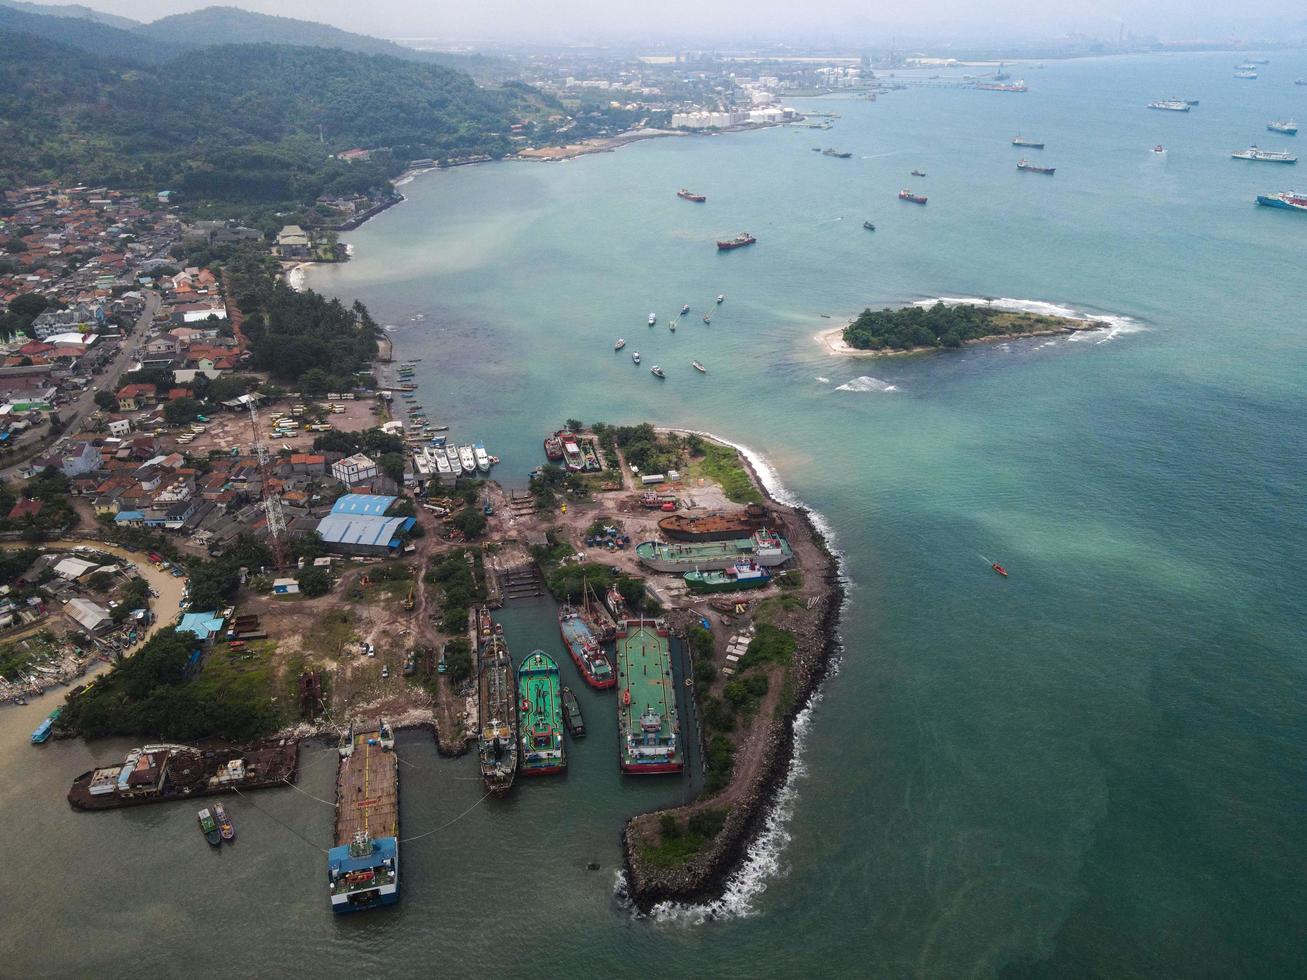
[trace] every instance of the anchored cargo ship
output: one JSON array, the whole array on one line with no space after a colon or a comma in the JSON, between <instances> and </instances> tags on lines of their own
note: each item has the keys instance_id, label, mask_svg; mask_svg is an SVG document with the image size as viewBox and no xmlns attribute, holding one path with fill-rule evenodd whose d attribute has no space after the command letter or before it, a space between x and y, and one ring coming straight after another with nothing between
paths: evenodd
<instances>
[{"instance_id":1,"label":"anchored cargo ship","mask_svg":"<svg viewBox=\"0 0 1307 980\"><path fill-rule=\"evenodd\" d=\"M589 685L598 689L607 689L616 685L616 679L611 665L589 626L578 612L570 606L564 605L559 610L560 635L569 654Z\"/></svg>"},{"instance_id":2,"label":"anchored cargo ship","mask_svg":"<svg viewBox=\"0 0 1307 980\"><path fill-rule=\"evenodd\" d=\"M511 656L501 636L492 634L479 655L479 696L478 700L479 730L478 752L481 775L487 790L495 796L504 796L511 788L517 767L517 700L514 695L514 677Z\"/></svg>"},{"instance_id":3,"label":"anchored cargo ship","mask_svg":"<svg viewBox=\"0 0 1307 980\"><path fill-rule=\"evenodd\" d=\"M768 509L759 504L750 504L744 510L731 514L716 513L699 516L671 515L660 520L658 526L661 533L670 540L685 541L713 541L732 540L750 535L755 531L765 526L769 516Z\"/></svg>"},{"instance_id":4,"label":"anchored cargo ship","mask_svg":"<svg viewBox=\"0 0 1307 980\"><path fill-rule=\"evenodd\" d=\"M1299 132L1295 121L1276 120L1268 123L1266 128L1270 131L1281 133L1287 135L1295 135Z\"/></svg>"},{"instance_id":5,"label":"anchored cargo ship","mask_svg":"<svg viewBox=\"0 0 1307 980\"><path fill-rule=\"evenodd\" d=\"M757 238L746 232L740 234L729 240L718 240L716 243L718 250L731 250L740 248L754 244Z\"/></svg>"},{"instance_id":6,"label":"anchored cargo ship","mask_svg":"<svg viewBox=\"0 0 1307 980\"><path fill-rule=\"evenodd\" d=\"M786 539L763 528L749 537L725 541L710 541L668 544L654 541L643 542L636 547L636 554L640 561L650 568L658 571L680 573L696 570L721 570L732 566L736 559L743 557L752 558L764 567L776 567L790 560L794 555Z\"/></svg>"},{"instance_id":7,"label":"anchored cargo ship","mask_svg":"<svg viewBox=\"0 0 1307 980\"><path fill-rule=\"evenodd\" d=\"M684 762L671 661L669 632L663 622L628 620L619 627L616 643L620 689L618 701L619 761L622 772L632 774L651 774L681 772Z\"/></svg>"},{"instance_id":8,"label":"anchored cargo ship","mask_svg":"<svg viewBox=\"0 0 1307 980\"><path fill-rule=\"evenodd\" d=\"M328 888L333 912L342 913L366 910L397 903L399 882L398 833L398 760L393 750L394 736L384 719L373 729L355 730L351 724L338 748L341 759L337 777L336 846L328 850Z\"/></svg>"},{"instance_id":9,"label":"anchored cargo ship","mask_svg":"<svg viewBox=\"0 0 1307 980\"><path fill-rule=\"evenodd\" d=\"M1255 145L1244 151L1236 151L1231 154L1233 159L1237 159L1262 162L1273 162L1289 164L1295 164L1298 158L1288 151L1273 151L1263 150Z\"/></svg>"},{"instance_id":10,"label":"anchored cargo ship","mask_svg":"<svg viewBox=\"0 0 1307 980\"><path fill-rule=\"evenodd\" d=\"M1158 100L1148 103L1148 108L1156 110L1179 112L1189 112L1191 108L1190 104L1186 101L1171 99L1165 100Z\"/></svg>"},{"instance_id":11,"label":"anchored cargo ship","mask_svg":"<svg viewBox=\"0 0 1307 980\"><path fill-rule=\"evenodd\" d=\"M1023 138L1019 135L1011 140L1013 146L1044 150L1046 144L1039 142Z\"/></svg>"},{"instance_id":12,"label":"anchored cargo ship","mask_svg":"<svg viewBox=\"0 0 1307 980\"><path fill-rule=\"evenodd\" d=\"M922 195L916 195L909 189L902 189L898 195L899 199L915 204L924 205L927 203L927 197Z\"/></svg>"},{"instance_id":13,"label":"anchored cargo ship","mask_svg":"<svg viewBox=\"0 0 1307 980\"><path fill-rule=\"evenodd\" d=\"M749 558L736 559L732 565L721 571L695 571L687 572L684 577L689 591L700 594L760 588L766 587L771 582L771 575L769 571L754 560Z\"/></svg>"},{"instance_id":14,"label":"anchored cargo ship","mask_svg":"<svg viewBox=\"0 0 1307 980\"><path fill-rule=\"evenodd\" d=\"M1050 175L1055 174L1055 168L1051 167L1043 167L1035 165L1022 158L1017 165L1017 170L1022 171Z\"/></svg>"},{"instance_id":15,"label":"anchored cargo ship","mask_svg":"<svg viewBox=\"0 0 1307 980\"><path fill-rule=\"evenodd\" d=\"M1302 212L1307 212L1307 193L1290 191L1269 195L1258 195L1257 203L1264 206L1285 209Z\"/></svg>"},{"instance_id":16,"label":"anchored cargo ship","mask_svg":"<svg viewBox=\"0 0 1307 980\"><path fill-rule=\"evenodd\" d=\"M696 194L682 187L677 193L677 197L681 198L685 200L697 203L702 203L706 201L706 196L701 194Z\"/></svg>"},{"instance_id":17,"label":"anchored cargo ship","mask_svg":"<svg viewBox=\"0 0 1307 980\"><path fill-rule=\"evenodd\" d=\"M556 663L540 650L534 650L522 663L518 670L518 687L520 715L521 772L526 776L559 773L566 768L560 677Z\"/></svg>"}]
</instances>

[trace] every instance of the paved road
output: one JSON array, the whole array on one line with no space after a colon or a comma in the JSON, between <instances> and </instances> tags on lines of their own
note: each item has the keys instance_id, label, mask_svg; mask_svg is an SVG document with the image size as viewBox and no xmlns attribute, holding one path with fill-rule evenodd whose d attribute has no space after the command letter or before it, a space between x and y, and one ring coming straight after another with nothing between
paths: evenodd
<instances>
[{"instance_id":1,"label":"paved road","mask_svg":"<svg viewBox=\"0 0 1307 980\"><path fill-rule=\"evenodd\" d=\"M96 408L94 397L97 387L116 392L123 372L132 361L131 352L142 342L152 320L161 306L161 297L154 291L144 291L145 307L132 333L124 337L120 351L83 392L70 402L59 407L58 414L64 425L64 436L78 432L83 422ZM54 441L46 428L40 442L19 446L17 451L22 458L0 470L0 480L8 481L14 479L33 457Z\"/></svg>"}]
</instances>

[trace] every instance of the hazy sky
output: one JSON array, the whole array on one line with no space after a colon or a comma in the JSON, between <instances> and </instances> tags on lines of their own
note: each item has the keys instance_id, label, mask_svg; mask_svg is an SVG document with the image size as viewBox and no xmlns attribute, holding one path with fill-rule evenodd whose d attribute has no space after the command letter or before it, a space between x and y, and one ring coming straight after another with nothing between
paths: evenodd
<instances>
[{"instance_id":1,"label":"hazy sky","mask_svg":"<svg viewBox=\"0 0 1307 980\"><path fill-rule=\"evenodd\" d=\"M1222 37L1242 30L1256 30L1275 20L1299 25L1299 37L1307 20L1307 4L1300 0L1257 0L1253 15L1248 3L1215 4L1207 0L861 0L661 0L651 3L626 0L311 0L227 0L232 5L266 13L321 21L354 31L387 37L489 38L552 41L562 38L669 37L691 43L701 36L705 45L730 37L758 39L798 35L813 39L875 40L891 32L944 38L993 37L1008 31L1026 36L1047 36L1076 31L1112 36L1121 24L1137 34L1155 33L1170 39ZM204 0L81 0L98 9L142 20L212 5Z\"/></svg>"}]
</instances>

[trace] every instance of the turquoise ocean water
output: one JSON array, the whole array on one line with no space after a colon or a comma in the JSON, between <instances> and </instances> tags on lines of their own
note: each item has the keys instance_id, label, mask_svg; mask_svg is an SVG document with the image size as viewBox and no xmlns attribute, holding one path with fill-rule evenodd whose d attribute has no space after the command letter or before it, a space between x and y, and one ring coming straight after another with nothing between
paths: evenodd
<instances>
[{"instance_id":1,"label":"turquoise ocean water","mask_svg":"<svg viewBox=\"0 0 1307 980\"><path fill-rule=\"evenodd\" d=\"M1307 216L1253 207L1255 194L1293 188L1298 168L1229 160L1232 149L1295 143L1264 131L1269 118L1307 115L1307 56L1276 52L1256 83L1232 79L1233 54L1100 59L1025 69L1027 95L920 89L881 98L798 103L842 115L829 133L785 128L710 138L657 140L560 164L503 164L422 175L403 188L410 200L349 235L354 261L309 273L311 287L367 303L406 357L420 357L421 402L458 437L480 438L504 460L496 476L518 486L541 458L540 438L563 419L651 420L709 430L764 455L786 491L816 509L832 529L852 584L844 625L845 657L804 722L800 760L766 842L718 906L636 919L614 894L622 818L684 794L684 785L618 779L603 698L586 702L591 741L575 750L567 779L524 784L505 805L482 804L472 761L439 761L425 736L401 738L404 836L442 830L405 846L402 904L392 912L336 922L326 910L321 856L286 829L327 842L331 785L330 752L308 753L302 789L233 802L243 838L219 857L200 847L188 807L78 817L60 803L69 778L122 745L26 747L27 715L0 714L11 777L0 820L42 842L0 870L46 931L6 915L0 936L18 973L66 973L93 960L107 973L376 971L388 974L1042 976L1299 976L1307 971L1307 760L1304 453L1307 429ZM917 358L858 360L831 357L812 338L864 306L942 297L1003 297L1111 316L1112 329ZM562 653L545 604L507 611L510 644ZM759 237L754 248L718 255L711 241L747 229ZM1150 99L1200 99L1189 115L1145 110ZM1052 178L1015 171L1022 151L1058 170ZM897 201L901 186L929 195L925 209ZM1010 147L1016 132L1048 143L1044 152ZM694 311L673 335L663 324L687 301ZM683 185L709 196L697 207L672 196ZM812 154L815 145L853 152L849 161ZM698 315L726 294L709 327Z\"/></svg>"}]
</instances>

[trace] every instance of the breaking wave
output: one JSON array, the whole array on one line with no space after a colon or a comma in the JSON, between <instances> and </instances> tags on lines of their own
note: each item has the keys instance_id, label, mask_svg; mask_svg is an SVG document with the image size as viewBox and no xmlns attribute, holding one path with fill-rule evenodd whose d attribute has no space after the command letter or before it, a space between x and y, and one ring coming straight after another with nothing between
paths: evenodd
<instances>
[{"instance_id":1,"label":"breaking wave","mask_svg":"<svg viewBox=\"0 0 1307 980\"><path fill-rule=\"evenodd\" d=\"M1044 301L1030 299L962 297L939 297L931 299L915 301L913 305L921 307L933 306L937 301L949 305L964 304L988 305L999 309L1053 316L1085 321L1099 321L1107 325L1103 329L1086 331L1070 334L1065 338L1070 342L1105 343L1119 336L1140 332L1147 328L1141 323L1128 316L1116 314L1096 314Z\"/></svg>"},{"instance_id":2,"label":"breaking wave","mask_svg":"<svg viewBox=\"0 0 1307 980\"><path fill-rule=\"evenodd\" d=\"M817 376L815 380L819 383L824 384L829 384L831 379L821 376Z\"/></svg>"},{"instance_id":3,"label":"breaking wave","mask_svg":"<svg viewBox=\"0 0 1307 980\"><path fill-rule=\"evenodd\" d=\"M870 376L860 376L835 388L836 391L862 392L893 392L899 390L897 386Z\"/></svg>"}]
</instances>

